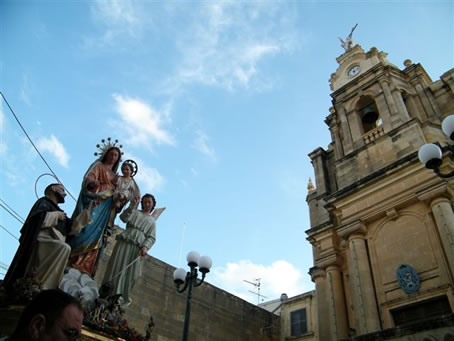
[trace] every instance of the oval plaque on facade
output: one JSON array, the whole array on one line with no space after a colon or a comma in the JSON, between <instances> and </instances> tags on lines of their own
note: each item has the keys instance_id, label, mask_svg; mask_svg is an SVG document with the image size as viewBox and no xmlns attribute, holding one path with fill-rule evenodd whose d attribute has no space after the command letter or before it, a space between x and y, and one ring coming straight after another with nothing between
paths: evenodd
<instances>
[{"instance_id":1,"label":"oval plaque on facade","mask_svg":"<svg viewBox=\"0 0 454 341\"><path fill-rule=\"evenodd\" d=\"M405 293L409 294L418 293L420 286L420 282L419 277L417 273L411 265L405 264L400 264L397 269L397 280L401 288Z\"/></svg>"}]
</instances>

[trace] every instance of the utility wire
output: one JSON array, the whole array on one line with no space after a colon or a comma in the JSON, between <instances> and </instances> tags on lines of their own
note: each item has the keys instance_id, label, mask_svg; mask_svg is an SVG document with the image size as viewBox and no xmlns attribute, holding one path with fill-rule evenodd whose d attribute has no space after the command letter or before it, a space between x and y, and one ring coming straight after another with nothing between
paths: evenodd
<instances>
[{"instance_id":1,"label":"utility wire","mask_svg":"<svg viewBox=\"0 0 454 341\"><path fill-rule=\"evenodd\" d=\"M19 239L4 227L0 224L0 228L4 229L5 231L17 240L19 241Z\"/></svg>"},{"instance_id":2,"label":"utility wire","mask_svg":"<svg viewBox=\"0 0 454 341\"><path fill-rule=\"evenodd\" d=\"M24 223L24 221L19 219L16 215L15 215L7 208L2 204L0 202L0 207L2 207L4 209L12 216L22 224Z\"/></svg>"},{"instance_id":3,"label":"utility wire","mask_svg":"<svg viewBox=\"0 0 454 341\"><path fill-rule=\"evenodd\" d=\"M77 202L77 201L74 197L63 184L61 180L58 177L44 158L35 145L29 136L24 128L13 110L9 104L6 98L2 92L0 90L0 93L3 99L19 125L26 136L38 154L51 172L62 186L65 187L66 192L73 198L73 200Z\"/></svg>"},{"instance_id":4,"label":"utility wire","mask_svg":"<svg viewBox=\"0 0 454 341\"><path fill-rule=\"evenodd\" d=\"M7 204L4 200L0 198L0 201L4 203L2 204L5 204L8 208L9 209L19 218L22 220L22 224L24 221L24 219Z\"/></svg>"}]
</instances>

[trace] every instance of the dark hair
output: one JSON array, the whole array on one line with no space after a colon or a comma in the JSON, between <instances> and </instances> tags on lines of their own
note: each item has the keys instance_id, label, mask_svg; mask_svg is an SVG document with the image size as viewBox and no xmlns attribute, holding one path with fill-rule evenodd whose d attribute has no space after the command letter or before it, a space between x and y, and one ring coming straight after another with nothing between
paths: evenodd
<instances>
[{"instance_id":1,"label":"dark hair","mask_svg":"<svg viewBox=\"0 0 454 341\"><path fill-rule=\"evenodd\" d=\"M74 305L81 311L83 311L79 300L72 296L58 289L42 290L25 308L20 317L14 332L12 336L17 335L27 328L34 316L38 314L44 315L46 322L46 327L51 328L56 321L58 319L62 316L65 308L70 305Z\"/></svg>"},{"instance_id":2,"label":"dark hair","mask_svg":"<svg viewBox=\"0 0 454 341\"><path fill-rule=\"evenodd\" d=\"M104 163L107 157L107 156L111 150L116 150L118 153L118 158L117 160L112 167L113 172L117 172L119 164L121 160L122 153L120 149L120 148L114 146L109 148L108 148L104 154L102 156L100 160L100 162Z\"/></svg>"},{"instance_id":3,"label":"dark hair","mask_svg":"<svg viewBox=\"0 0 454 341\"><path fill-rule=\"evenodd\" d=\"M58 186L62 186L62 184L58 183L53 183L49 185L45 188L44 193L47 197L49 195L51 190L53 190L53 188L52 187L57 185Z\"/></svg>"},{"instance_id":4,"label":"dark hair","mask_svg":"<svg viewBox=\"0 0 454 341\"><path fill-rule=\"evenodd\" d=\"M134 172L133 165L131 163L124 161L126 162L123 162L122 166L125 165L126 165L130 168L131 172Z\"/></svg>"},{"instance_id":5,"label":"dark hair","mask_svg":"<svg viewBox=\"0 0 454 341\"><path fill-rule=\"evenodd\" d=\"M141 204L143 209L143 203L144 199L148 197L151 198L152 198L153 202L153 206L151 210L152 212L156 205L156 200L154 196L150 194L146 193L148 194L143 195L141 199Z\"/></svg>"}]
</instances>

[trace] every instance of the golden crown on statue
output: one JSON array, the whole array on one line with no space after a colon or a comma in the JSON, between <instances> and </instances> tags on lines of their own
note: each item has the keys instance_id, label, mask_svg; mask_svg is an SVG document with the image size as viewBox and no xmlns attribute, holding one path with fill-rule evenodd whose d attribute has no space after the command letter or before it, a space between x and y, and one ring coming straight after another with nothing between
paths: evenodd
<instances>
[{"instance_id":1,"label":"golden crown on statue","mask_svg":"<svg viewBox=\"0 0 454 341\"><path fill-rule=\"evenodd\" d=\"M94 155L96 156L100 156L104 155L106 151L113 147L120 149L120 150L122 155L124 154L121 150L123 147L121 144L117 144L119 143L118 139L112 140L111 136L106 139L102 139L101 142L103 144L97 144L96 146L99 150L99 152L95 152Z\"/></svg>"}]
</instances>

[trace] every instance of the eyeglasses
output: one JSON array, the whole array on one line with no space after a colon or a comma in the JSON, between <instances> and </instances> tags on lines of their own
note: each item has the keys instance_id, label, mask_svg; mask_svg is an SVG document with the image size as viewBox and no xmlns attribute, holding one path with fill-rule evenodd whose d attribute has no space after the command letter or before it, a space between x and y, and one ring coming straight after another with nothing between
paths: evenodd
<instances>
[{"instance_id":1,"label":"eyeglasses","mask_svg":"<svg viewBox=\"0 0 454 341\"><path fill-rule=\"evenodd\" d=\"M71 328L67 328L69 329L64 329L63 332L65 335L67 339L67 340L72 341L80 341L81 339L81 335L78 331L77 329Z\"/></svg>"}]
</instances>

